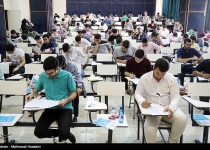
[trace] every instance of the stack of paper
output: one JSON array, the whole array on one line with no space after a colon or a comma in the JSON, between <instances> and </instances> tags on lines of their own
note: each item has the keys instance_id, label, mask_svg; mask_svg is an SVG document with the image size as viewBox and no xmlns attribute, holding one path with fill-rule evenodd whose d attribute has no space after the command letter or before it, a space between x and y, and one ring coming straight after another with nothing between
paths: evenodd
<instances>
[{"instance_id":1,"label":"stack of paper","mask_svg":"<svg viewBox=\"0 0 210 150\"><path fill-rule=\"evenodd\" d=\"M132 79L129 77L125 77L128 81L132 81L134 84L138 84L139 78Z\"/></svg>"},{"instance_id":2,"label":"stack of paper","mask_svg":"<svg viewBox=\"0 0 210 150\"><path fill-rule=\"evenodd\" d=\"M32 99L31 101L27 103L24 107L25 107L24 110L30 110L43 109L53 107L58 105L59 101L52 100L40 99L41 100L37 99Z\"/></svg>"},{"instance_id":3,"label":"stack of paper","mask_svg":"<svg viewBox=\"0 0 210 150\"><path fill-rule=\"evenodd\" d=\"M112 130L116 127L117 127L117 126L119 122L114 120L113 121L111 120L99 118L99 119L93 122L93 124L94 124L98 126L104 127Z\"/></svg>"},{"instance_id":4,"label":"stack of paper","mask_svg":"<svg viewBox=\"0 0 210 150\"><path fill-rule=\"evenodd\" d=\"M87 77L88 81L103 81L103 78L99 76L89 76L91 77Z\"/></svg>"},{"instance_id":5,"label":"stack of paper","mask_svg":"<svg viewBox=\"0 0 210 150\"><path fill-rule=\"evenodd\" d=\"M164 107L159 104L151 104L151 107L147 108L149 112L152 116L166 116L170 114L168 112L164 112Z\"/></svg>"}]
</instances>

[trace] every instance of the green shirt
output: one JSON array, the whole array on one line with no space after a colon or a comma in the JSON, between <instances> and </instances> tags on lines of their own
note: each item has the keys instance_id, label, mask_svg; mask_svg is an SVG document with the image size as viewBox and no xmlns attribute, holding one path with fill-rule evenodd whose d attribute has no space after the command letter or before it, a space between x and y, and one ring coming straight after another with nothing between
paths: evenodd
<instances>
[{"instance_id":1,"label":"green shirt","mask_svg":"<svg viewBox=\"0 0 210 150\"><path fill-rule=\"evenodd\" d=\"M126 21L128 18L126 14L123 18L123 21Z\"/></svg>"},{"instance_id":2,"label":"green shirt","mask_svg":"<svg viewBox=\"0 0 210 150\"><path fill-rule=\"evenodd\" d=\"M45 72L41 73L38 84L37 83L36 90L38 91L42 91L44 88L45 90L46 98L47 100L51 100L60 101L69 97L71 93L72 92L76 91L76 86L71 73L68 72L64 70L60 69L60 70L56 78L48 78ZM72 102L69 102L63 106L57 106L51 108L56 109L73 109L72 104Z\"/></svg>"}]
</instances>

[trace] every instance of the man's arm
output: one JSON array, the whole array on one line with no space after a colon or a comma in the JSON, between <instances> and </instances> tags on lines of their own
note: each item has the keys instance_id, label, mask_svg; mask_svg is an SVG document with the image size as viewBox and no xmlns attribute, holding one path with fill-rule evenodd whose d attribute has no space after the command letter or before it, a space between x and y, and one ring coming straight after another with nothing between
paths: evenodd
<instances>
[{"instance_id":1,"label":"man's arm","mask_svg":"<svg viewBox=\"0 0 210 150\"><path fill-rule=\"evenodd\" d=\"M160 46L156 45L158 44L152 43L150 44L153 44L153 48L156 49L156 54L159 54L161 50Z\"/></svg>"},{"instance_id":2,"label":"man's arm","mask_svg":"<svg viewBox=\"0 0 210 150\"><path fill-rule=\"evenodd\" d=\"M20 62L19 68L25 65L26 61L25 60L25 56L24 56L20 58L21 60L21 64Z\"/></svg>"},{"instance_id":3,"label":"man's arm","mask_svg":"<svg viewBox=\"0 0 210 150\"><path fill-rule=\"evenodd\" d=\"M93 54L97 54L98 50L98 46L99 46L97 42L96 44L92 51Z\"/></svg>"},{"instance_id":4,"label":"man's arm","mask_svg":"<svg viewBox=\"0 0 210 150\"><path fill-rule=\"evenodd\" d=\"M170 93L171 102L170 100L169 108L172 112L176 111L179 105L180 96L179 92L179 88L178 83L175 78L174 79L171 84L170 90L169 94Z\"/></svg>"},{"instance_id":5,"label":"man's arm","mask_svg":"<svg viewBox=\"0 0 210 150\"><path fill-rule=\"evenodd\" d=\"M144 78L141 77L137 85L135 93L135 98L139 105L140 104L141 105L144 100L145 102L145 98L143 96L146 92L144 84Z\"/></svg>"}]
</instances>

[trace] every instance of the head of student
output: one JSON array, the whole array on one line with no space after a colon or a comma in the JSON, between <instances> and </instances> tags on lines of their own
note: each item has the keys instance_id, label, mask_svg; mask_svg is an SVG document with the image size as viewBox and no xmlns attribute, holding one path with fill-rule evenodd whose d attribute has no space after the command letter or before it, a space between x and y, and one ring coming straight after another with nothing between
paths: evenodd
<instances>
[{"instance_id":1,"label":"head of student","mask_svg":"<svg viewBox=\"0 0 210 150\"><path fill-rule=\"evenodd\" d=\"M122 42L122 38L120 37L119 36L116 40L117 45L118 44L121 44Z\"/></svg>"},{"instance_id":2,"label":"head of student","mask_svg":"<svg viewBox=\"0 0 210 150\"><path fill-rule=\"evenodd\" d=\"M94 42L100 44L101 40L101 35L99 34L95 34L94 37Z\"/></svg>"},{"instance_id":3,"label":"head of student","mask_svg":"<svg viewBox=\"0 0 210 150\"><path fill-rule=\"evenodd\" d=\"M43 66L43 68L48 78L56 78L57 74L58 76L59 70L59 64L58 59L53 56L51 56L47 57L44 61Z\"/></svg>"},{"instance_id":4,"label":"head of student","mask_svg":"<svg viewBox=\"0 0 210 150\"><path fill-rule=\"evenodd\" d=\"M184 38L184 48L185 50L189 50L190 49L192 44L192 40L190 38L186 38L185 40Z\"/></svg>"},{"instance_id":5,"label":"head of student","mask_svg":"<svg viewBox=\"0 0 210 150\"><path fill-rule=\"evenodd\" d=\"M42 40L40 36L38 35L37 35L33 38L35 39L37 43L42 43Z\"/></svg>"},{"instance_id":6,"label":"head of student","mask_svg":"<svg viewBox=\"0 0 210 150\"><path fill-rule=\"evenodd\" d=\"M198 29L196 28L193 29L193 34L197 34L198 33Z\"/></svg>"},{"instance_id":7,"label":"head of student","mask_svg":"<svg viewBox=\"0 0 210 150\"><path fill-rule=\"evenodd\" d=\"M75 39L75 40L79 45L81 42L81 37L80 36L76 36Z\"/></svg>"},{"instance_id":8,"label":"head of student","mask_svg":"<svg viewBox=\"0 0 210 150\"><path fill-rule=\"evenodd\" d=\"M50 42L49 35L48 34L44 34L42 37L45 44L48 44Z\"/></svg>"},{"instance_id":9,"label":"head of student","mask_svg":"<svg viewBox=\"0 0 210 150\"><path fill-rule=\"evenodd\" d=\"M82 39L84 36L81 30L79 30L78 32L77 30L78 36L80 36Z\"/></svg>"},{"instance_id":10,"label":"head of student","mask_svg":"<svg viewBox=\"0 0 210 150\"><path fill-rule=\"evenodd\" d=\"M168 60L167 60L163 58L160 58L156 60L153 73L154 78L159 81L160 80L161 80L169 69L170 66Z\"/></svg>"},{"instance_id":11,"label":"head of student","mask_svg":"<svg viewBox=\"0 0 210 150\"><path fill-rule=\"evenodd\" d=\"M17 34L15 30L11 30L11 32L10 32L12 36L17 36Z\"/></svg>"},{"instance_id":12,"label":"head of student","mask_svg":"<svg viewBox=\"0 0 210 150\"><path fill-rule=\"evenodd\" d=\"M148 46L148 42L147 38L143 38L142 41L142 45L143 47L147 47Z\"/></svg>"},{"instance_id":13,"label":"head of student","mask_svg":"<svg viewBox=\"0 0 210 150\"><path fill-rule=\"evenodd\" d=\"M56 57L58 60L59 64L59 68L62 68L60 69L65 70L66 66L66 60L64 56L62 55L60 55Z\"/></svg>"},{"instance_id":14,"label":"head of student","mask_svg":"<svg viewBox=\"0 0 210 150\"><path fill-rule=\"evenodd\" d=\"M30 27L29 31L32 35L34 31L32 28L31 29Z\"/></svg>"},{"instance_id":15,"label":"head of student","mask_svg":"<svg viewBox=\"0 0 210 150\"><path fill-rule=\"evenodd\" d=\"M66 53L70 53L71 51L71 47L68 43L64 43L62 46L63 52Z\"/></svg>"},{"instance_id":16,"label":"head of student","mask_svg":"<svg viewBox=\"0 0 210 150\"><path fill-rule=\"evenodd\" d=\"M190 36L191 41L192 39L192 44L194 44L195 43L197 39L196 40L196 36L192 35L193 36Z\"/></svg>"},{"instance_id":17,"label":"head of student","mask_svg":"<svg viewBox=\"0 0 210 150\"><path fill-rule=\"evenodd\" d=\"M117 36L117 29L112 29L112 32L114 36Z\"/></svg>"},{"instance_id":18,"label":"head of student","mask_svg":"<svg viewBox=\"0 0 210 150\"><path fill-rule=\"evenodd\" d=\"M7 44L6 47L6 51L8 54L12 54L15 50L15 46L12 44Z\"/></svg>"},{"instance_id":19,"label":"head of student","mask_svg":"<svg viewBox=\"0 0 210 150\"><path fill-rule=\"evenodd\" d=\"M124 40L122 44L122 48L121 48L124 53L126 53L128 51L130 44L131 43L127 40Z\"/></svg>"},{"instance_id":20,"label":"head of student","mask_svg":"<svg viewBox=\"0 0 210 150\"><path fill-rule=\"evenodd\" d=\"M144 54L145 56L144 51L145 50L139 49L135 52L135 59L136 63L138 63L142 62L143 58L144 60Z\"/></svg>"}]
</instances>

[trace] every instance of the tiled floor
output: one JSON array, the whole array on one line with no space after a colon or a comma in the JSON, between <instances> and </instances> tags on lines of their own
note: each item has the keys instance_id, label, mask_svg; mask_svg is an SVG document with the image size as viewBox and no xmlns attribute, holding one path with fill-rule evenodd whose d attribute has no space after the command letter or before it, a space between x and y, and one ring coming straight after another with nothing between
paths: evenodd
<instances>
[{"instance_id":1,"label":"tiled floor","mask_svg":"<svg viewBox=\"0 0 210 150\"><path fill-rule=\"evenodd\" d=\"M142 137L140 133L140 140L137 140L137 117L133 120L133 104L130 109L128 106L129 104L129 95L125 95L125 112L128 124L128 127L124 127L122 128L118 127L114 129L113 133L113 137L112 139L113 143L142 143ZM78 143L105 143L107 139L108 135L108 131L106 128L98 127L76 127L70 129L75 136ZM34 127L11 127L8 132L12 134L9 139L15 139L17 143L52 143L52 139L39 139L34 136ZM180 102L180 107L188 117L188 121L186 129L183 135L183 143L194 143L194 139L200 139L202 142L203 128L201 127L192 127L191 123L192 124L188 114L188 105L185 100L181 99ZM22 96L13 96L9 98L3 98L3 102L2 113L22 113ZM78 119L78 122L84 122L89 121L88 114L84 109L87 100L80 96L80 111ZM109 97L109 112L111 111L111 107L119 108L121 105L121 98L115 97ZM84 77L84 81L87 92L92 92L90 83ZM28 117L28 113L26 111L25 114L21 120L22 121L32 121L32 118ZM158 131L157 136L157 143L163 143L163 142ZM87 74L91 74L91 67L87 67L85 71ZM168 135L167 131L162 131L167 139ZM92 113L93 120L96 119L96 113ZM37 119L41 113L41 112L36 113ZM194 110L198 113L202 113L200 110ZM111 81L111 79L107 78L107 81ZM97 85L94 85L95 90ZM2 129L0 132L2 135ZM1 140L0 143L4 143ZM69 141L66 142L70 143ZM102 100L103 103L103 97Z\"/></svg>"}]
</instances>

